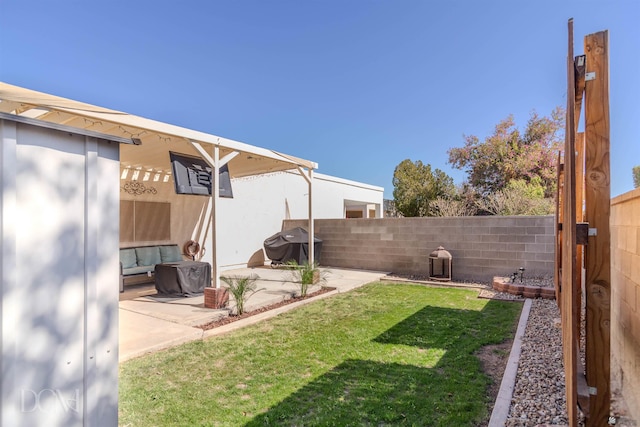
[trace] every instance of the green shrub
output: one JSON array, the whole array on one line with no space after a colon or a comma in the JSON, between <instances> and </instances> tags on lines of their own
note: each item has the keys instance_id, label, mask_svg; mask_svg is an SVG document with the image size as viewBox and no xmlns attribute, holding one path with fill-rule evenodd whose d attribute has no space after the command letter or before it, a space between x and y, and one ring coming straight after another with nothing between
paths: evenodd
<instances>
[{"instance_id":1,"label":"green shrub","mask_svg":"<svg viewBox=\"0 0 640 427\"><path fill-rule=\"evenodd\" d=\"M300 288L300 297L306 297L309 286L318 281L323 281L324 278L317 262L311 264L306 260L301 266L294 260L290 260L285 265L291 269L293 276L293 281L299 284Z\"/></svg>"},{"instance_id":2,"label":"green shrub","mask_svg":"<svg viewBox=\"0 0 640 427\"><path fill-rule=\"evenodd\" d=\"M264 289L265 288L256 289L256 282L259 276L252 275L248 277L237 277L233 276L229 277L220 277L221 280L228 285L229 292L233 295L236 303L236 307L237 315L240 315L244 313L245 302L254 294Z\"/></svg>"}]
</instances>

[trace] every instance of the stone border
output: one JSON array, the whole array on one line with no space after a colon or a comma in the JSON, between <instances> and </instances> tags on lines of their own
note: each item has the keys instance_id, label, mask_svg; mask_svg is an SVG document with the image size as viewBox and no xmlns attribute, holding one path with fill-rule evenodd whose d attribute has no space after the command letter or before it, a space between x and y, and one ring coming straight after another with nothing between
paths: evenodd
<instances>
[{"instance_id":1,"label":"stone border","mask_svg":"<svg viewBox=\"0 0 640 427\"><path fill-rule=\"evenodd\" d=\"M406 278L394 276L386 276L379 279L379 281L389 283L406 283L411 284L426 285L434 287L449 288L457 288L480 289L488 289L487 285L479 283L468 283L458 282L454 280L452 281L438 281L419 279Z\"/></svg>"},{"instance_id":2,"label":"stone border","mask_svg":"<svg viewBox=\"0 0 640 427\"><path fill-rule=\"evenodd\" d=\"M528 286L515 283L511 283L509 278L505 277L494 277L492 283L493 289L498 292L503 292L521 296L525 298L532 298L555 299L555 288L536 286Z\"/></svg>"},{"instance_id":3,"label":"stone border","mask_svg":"<svg viewBox=\"0 0 640 427\"><path fill-rule=\"evenodd\" d=\"M532 303L532 299L526 299L522 310L521 315L510 353L502 380L499 392L494 405L488 427L501 427L505 425L509 412L517 375L517 372L521 350L522 341L526 328Z\"/></svg>"}]
</instances>

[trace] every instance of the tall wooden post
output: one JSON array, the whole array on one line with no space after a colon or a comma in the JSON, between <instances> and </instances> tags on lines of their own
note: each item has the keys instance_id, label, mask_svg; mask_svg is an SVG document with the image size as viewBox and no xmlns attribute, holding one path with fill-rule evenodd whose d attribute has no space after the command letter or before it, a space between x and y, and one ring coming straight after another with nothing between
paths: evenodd
<instances>
[{"instance_id":1,"label":"tall wooden post","mask_svg":"<svg viewBox=\"0 0 640 427\"><path fill-rule=\"evenodd\" d=\"M554 283L556 295L556 299L559 309L561 309L562 293L561 275L562 265L562 250L563 246L562 239L563 210L564 184L564 164L562 154L562 152L559 152L557 162L557 179L556 198L555 221L555 248L554 279Z\"/></svg>"},{"instance_id":2,"label":"tall wooden post","mask_svg":"<svg viewBox=\"0 0 640 427\"><path fill-rule=\"evenodd\" d=\"M585 144L584 133L576 133L575 143L576 157L575 171L576 203L575 208L576 222L581 224L584 220L583 206L584 198L584 166ZM576 286L574 297L574 308L576 312L576 320L574 333L578 340L580 339L581 331L580 325L582 308L582 276L584 253L584 246L579 244L576 246Z\"/></svg>"},{"instance_id":3,"label":"tall wooden post","mask_svg":"<svg viewBox=\"0 0 640 427\"><path fill-rule=\"evenodd\" d=\"M586 36L584 47L586 59L585 116L586 160L585 180L586 218L589 224L590 236L586 251L586 366L587 382L590 389L590 408L587 426L602 426L607 424L610 402L610 293L611 289L610 256L610 237L609 224L610 210L609 95L608 32L604 31Z\"/></svg>"},{"instance_id":4,"label":"tall wooden post","mask_svg":"<svg viewBox=\"0 0 640 427\"><path fill-rule=\"evenodd\" d=\"M573 47L573 20L571 19L568 23L567 91L567 104L565 138L563 205L563 223L562 238L563 242L562 257L561 291L562 295L561 308L563 352L568 419L570 427L577 426L577 391L576 362L578 355L578 343L574 333L576 329L576 309L574 305L576 289L576 199L575 166L576 162L575 149L575 77Z\"/></svg>"}]
</instances>

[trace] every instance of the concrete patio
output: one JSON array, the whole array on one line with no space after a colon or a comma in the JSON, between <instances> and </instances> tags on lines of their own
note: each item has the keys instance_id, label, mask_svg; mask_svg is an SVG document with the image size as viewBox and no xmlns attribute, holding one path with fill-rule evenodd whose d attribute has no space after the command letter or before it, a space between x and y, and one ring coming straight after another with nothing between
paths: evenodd
<instances>
[{"instance_id":1,"label":"concrete patio","mask_svg":"<svg viewBox=\"0 0 640 427\"><path fill-rule=\"evenodd\" d=\"M123 362L127 360L184 343L224 333L261 321L315 300L351 290L377 280L384 276L385 272L380 272L333 268L321 268L326 280L322 285L336 288L334 291L294 303L231 323L208 331L204 331L196 327L229 315L229 309L216 310L204 308L204 295L192 297L163 297L157 296L153 285L126 289L119 304L119 361ZM241 277L253 275L258 276L257 289L264 289L249 298L245 305L245 310L250 311L289 299L299 291L299 285L293 282L291 273L286 270L259 267L225 271L223 275ZM316 285L307 290L310 294L321 287ZM233 308L235 304L231 297L229 308Z\"/></svg>"}]
</instances>

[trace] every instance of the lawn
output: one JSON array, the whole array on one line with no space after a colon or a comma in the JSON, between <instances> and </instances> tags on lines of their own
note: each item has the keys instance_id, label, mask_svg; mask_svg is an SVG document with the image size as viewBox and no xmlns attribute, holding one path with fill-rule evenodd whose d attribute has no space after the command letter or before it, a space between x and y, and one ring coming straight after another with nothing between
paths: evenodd
<instances>
[{"instance_id":1,"label":"lawn","mask_svg":"<svg viewBox=\"0 0 640 427\"><path fill-rule=\"evenodd\" d=\"M353 425L376 426L401 425L430 426L474 426L488 418L489 399L486 390L491 380L483 373L474 352L484 345L499 343L513 336L521 307L518 303L478 299L476 290L433 288L416 285L374 283L354 291L315 302L256 325L222 336L192 343L124 363L120 369L120 426L344 426Z\"/></svg>"}]
</instances>

